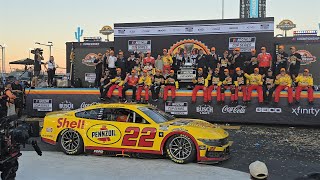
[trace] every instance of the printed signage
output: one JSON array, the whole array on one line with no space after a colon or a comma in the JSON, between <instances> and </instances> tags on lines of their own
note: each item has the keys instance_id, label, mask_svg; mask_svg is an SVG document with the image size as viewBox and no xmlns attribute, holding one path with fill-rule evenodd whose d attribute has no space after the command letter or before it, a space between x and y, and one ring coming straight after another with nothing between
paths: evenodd
<instances>
[{"instance_id":1,"label":"printed signage","mask_svg":"<svg viewBox=\"0 0 320 180\"><path fill-rule=\"evenodd\" d=\"M170 113L172 115L188 115L188 103L186 102L165 102L165 112Z\"/></svg>"},{"instance_id":2,"label":"printed signage","mask_svg":"<svg viewBox=\"0 0 320 180\"><path fill-rule=\"evenodd\" d=\"M208 115L213 113L213 107L209 105L198 105L196 108L196 112L203 115Z\"/></svg>"},{"instance_id":3,"label":"printed signage","mask_svg":"<svg viewBox=\"0 0 320 180\"><path fill-rule=\"evenodd\" d=\"M51 112L52 110L52 99L33 99L33 109L36 109L38 111L47 112Z\"/></svg>"},{"instance_id":4,"label":"printed signage","mask_svg":"<svg viewBox=\"0 0 320 180\"><path fill-rule=\"evenodd\" d=\"M303 108L299 106L300 107L294 108L292 108L292 114L295 114L296 116L303 115L308 115L317 116L319 114L320 110L319 108Z\"/></svg>"},{"instance_id":5,"label":"printed signage","mask_svg":"<svg viewBox=\"0 0 320 180\"><path fill-rule=\"evenodd\" d=\"M98 143L96 144L108 145L116 143L120 140L121 136L121 133L119 129L115 126L108 124L100 124L92 126L88 129L87 134L86 132L88 138L93 142Z\"/></svg>"},{"instance_id":6,"label":"printed signage","mask_svg":"<svg viewBox=\"0 0 320 180\"><path fill-rule=\"evenodd\" d=\"M233 107L226 105L222 108L222 113L237 114L244 114L246 111L246 106L239 105L234 107Z\"/></svg>"},{"instance_id":7,"label":"printed signage","mask_svg":"<svg viewBox=\"0 0 320 180\"><path fill-rule=\"evenodd\" d=\"M256 110L257 113L282 113L282 109L280 108L276 108L262 107L257 107Z\"/></svg>"},{"instance_id":8,"label":"printed signage","mask_svg":"<svg viewBox=\"0 0 320 180\"><path fill-rule=\"evenodd\" d=\"M256 39L256 37L230 37L229 40L229 50L232 50L238 47L240 48L241 52L251 52L251 49L255 49Z\"/></svg>"},{"instance_id":9,"label":"printed signage","mask_svg":"<svg viewBox=\"0 0 320 180\"><path fill-rule=\"evenodd\" d=\"M177 71L177 79L180 80L190 80L191 83L192 79L196 78L196 70L187 68L182 68L182 69Z\"/></svg>"},{"instance_id":10,"label":"printed signage","mask_svg":"<svg viewBox=\"0 0 320 180\"><path fill-rule=\"evenodd\" d=\"M151 40L129 40L128 43L128 51L132 52L134 51L146 53L146 52L151 51Z\"/></svg>"},{"instance_id":11,"label":"printed signage","mask_svg":"<svg viewBox=\"0 0 320 180\"><path fill-rule=\"evenodd\" d=\"M82 102L80 106L81 109L92 105L100 104L101 103L94 102L87 104L86 102Z\"/></svg>"},{"instance_id":12,"label":"printed signage","mask_svg":"<svg viewBox=\"0 0 320 180\"><path fill-rule=\"evenodd\" d=\"M85 73L85 81L90 83L94 83L95 82L96 74L94 73Z\"/></svg>"},{"instance_id":13,"label":"printed signage","mask_svg":"<svg viewBox=\"0 0 320 180\"><path fill-rule=\"evenodd\" d=\"M71 102L66 100L66 101L61 102L59 105L59 109L62 110L66 111L74 109L74 106L72 102L71 104Z\"/></svg>"}]
</instances>

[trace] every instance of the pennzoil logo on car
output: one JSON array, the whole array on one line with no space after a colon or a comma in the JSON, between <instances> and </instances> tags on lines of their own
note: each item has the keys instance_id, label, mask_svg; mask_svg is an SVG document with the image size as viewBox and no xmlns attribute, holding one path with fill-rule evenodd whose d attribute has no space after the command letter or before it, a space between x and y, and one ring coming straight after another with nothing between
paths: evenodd
<instances>
[{"instance_id":1,"label":"pennzoil logo on car","mask_svg":"<svg viewBox=\"0 0 320 180\"><path fill-rule=\"evenodd\" d=\"M106 145L113 144L119 141L121 137L121 133L119 129L115 126L108 124L100 124L92 126L91 126L86 133L88 138L92 141L98 144Z\"/></svg>"}]
</instances>

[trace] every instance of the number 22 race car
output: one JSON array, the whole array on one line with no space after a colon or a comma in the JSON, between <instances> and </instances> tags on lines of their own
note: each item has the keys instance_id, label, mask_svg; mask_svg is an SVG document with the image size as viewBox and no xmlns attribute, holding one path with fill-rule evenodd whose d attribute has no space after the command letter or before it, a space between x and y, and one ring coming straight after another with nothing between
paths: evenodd
<instances>
[{"instance_id":1,"label":"number 22 race car","mask_svg":"<svg viewBox=\"0 0 320 180\"><path fill-rule=\"evenodd\" d=\"M43 141L54 145L58 145L65 154L72 155L91 152L99 155L114 153L129 156L134 156L138 154L151 154L164 155L168 157L173 161L177 163L201 162L206 163L214 163L226 160L230 157L229 150L231 143L228 139L228 133L224 130L214 125L202 120L181 118L176 118L152 106L135 104L99 104L71 111L61 111L48 113L44 119L43 128L41 132L41 137Z\"/></svg>"}]
</instances>

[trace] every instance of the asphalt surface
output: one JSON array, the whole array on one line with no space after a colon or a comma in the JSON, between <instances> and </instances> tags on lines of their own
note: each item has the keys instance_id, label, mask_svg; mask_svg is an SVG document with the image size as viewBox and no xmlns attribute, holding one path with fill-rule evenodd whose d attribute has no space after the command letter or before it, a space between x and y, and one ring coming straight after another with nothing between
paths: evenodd
<instances>
[{"instance_id":1,"label":"asphalt surface","mask_svg":"<svg viewBox=\"0 0 320 180\"><path fill-rule=\"evenodd\" d=\"M227 168L244 172L248 172L248 167L251 162L258 160L265 162L268 168L271 180L292 180L296 178L312 172L320 172L320 129L306 128L276 127L245 125L247 126L242 125L240 129L232 130L227 130L230 134L230 139L234 142L231 151L232 158L219 164L211 165L202 165L194 163L193 167L204 166L213 167L211 168L220 167ZM40 142L39 145L43 151L58 151L57 147ZM165 159L157 159L150 161L146 161L143 159L137 159L137 161L145 162L160 163L160 162L171 166L173 162ZM116 164L118 158L120 163L121 159L122 158L117 157L113 159ZM65 158L66 155L61 153L61 158ZM25 150L30 150L30 147L26 147ZM180 165L181 167L185 167L184 165ZM173 171L176 169L169 169Z\"/></svg>"}]
</instances>

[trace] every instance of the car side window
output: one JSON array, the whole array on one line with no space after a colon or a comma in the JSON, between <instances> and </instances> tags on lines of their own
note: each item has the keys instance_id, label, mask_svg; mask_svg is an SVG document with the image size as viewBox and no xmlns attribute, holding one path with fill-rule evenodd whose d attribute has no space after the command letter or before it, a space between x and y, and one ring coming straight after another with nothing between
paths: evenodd
<instances>
[{"instance_id":1,"label":"car side window","mask_svg":"<svg viewBox=\"0 0 320 180\"><path fill-rule=\"evenodd\" d=\"M131 110L122 108L110 109L112 108L105 108L103 112L103 114L102 119L106 121L126 122L131 123L149 124L149 122L148 122L138 114L135 112Z\"/></svg>"},{"instance_id":2,"label":"car side window","mask_svg":"<svg viewBox=\"0 0 320 180\"><path fill-rule=\"evenodd\" d=\"M90 119L97 120L101 120L102 118L103 109L99 108L95 109L87 110L85 110L78 112L75 113L75 116L81 118Z\"/></svg>"}]
</instances>

